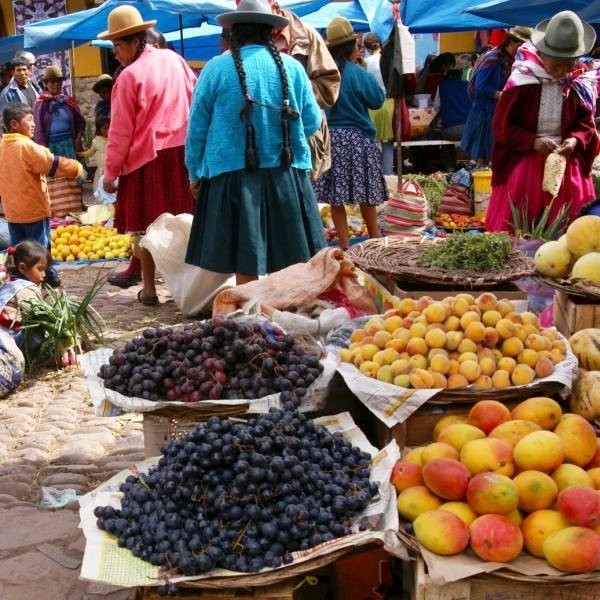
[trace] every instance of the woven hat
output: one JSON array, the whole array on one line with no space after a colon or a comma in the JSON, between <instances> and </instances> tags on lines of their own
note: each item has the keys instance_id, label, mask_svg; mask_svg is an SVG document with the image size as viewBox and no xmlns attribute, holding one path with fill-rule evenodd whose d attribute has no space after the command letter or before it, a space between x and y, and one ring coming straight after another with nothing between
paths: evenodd
<instances>
[{"instance_id":1,"label":"woven hat","mask_svg":"<svg viewBox=\"0 0 600 600\"><path fill-rule=\"evenodd\" d=\"M288 19L274 14L268 0L241 0L238 5L236 11L223 13L216 17L217 22L222 26L229 29L234 25L238 23L260 24L269 25L275 28L281 28L287 26L289 23Z\"/></svg>"},{"instance_id":2,"label":"woven hat","mask_svg":"<svg viewBox=\"0 0 600 600\"><path fill-rule=\"evenodd\" d=\"M59 67L55 65L51 65L46 67L43 74L42 79L43 81L56 80L63 80L66 78Z\"/></svg>"},{"instance_id":3,"label":"woven hat","mask_svg":"<svg viewBox=\"0 0 600 600\"><path fill-rule=\"evenodd\" d=\"M143 21L141 14L134 6L127 5L117 7L110 12L108 16L108 29L98 35L98 39L109 40L113 40L118 39L147 30L156 24L157 20Z\"/></svg>"},{"instance_id":4,"label":"woven hat","mask_svg":"<svg viewBox=\"0 0 600 600\"><path fill-rule=\"evenodd\" d=\"M106 74L101 74L97 79L92 88L92 92L98 93L101 88L108 87L112 87L113 83L113 79L110 75Z\"/></svg>"},{"instance_id":5,"label":"woven hat","mask_svg":"<svg viewBox=\"0 0 600 600\"><path fill-rule=\"evenodd\" d=\"M592 26L583 22L573 11L561 11L552 17L541 22L533 29L531 40L538 50L551 57L560 58L578 58L590 52L596 40L596 35Z\"/></svg>"},{"instance_id":6,"label":"woven hat","mask_svg":"<svg viewBox=\"0 0 600 600\"><path fill-rule=\"evenodd\" d=\"M522 42L526 42L530 41L533 29L529 27L520 26L511 27L507 32L508 35Z\"/></svg>"},{"instance_id":7,"label":"woven hat","mask_svg":"<svg viewBox=\"0 0 600 600\"><path fill-rule=\"evenodd\" d=\"M326 32L326 42L327 46L332 47L337 46L350 41L358 39L361 35L354 32L351 23L346 19L342 17L335 17L328 26Z\"/></svg>"}]
</instances>

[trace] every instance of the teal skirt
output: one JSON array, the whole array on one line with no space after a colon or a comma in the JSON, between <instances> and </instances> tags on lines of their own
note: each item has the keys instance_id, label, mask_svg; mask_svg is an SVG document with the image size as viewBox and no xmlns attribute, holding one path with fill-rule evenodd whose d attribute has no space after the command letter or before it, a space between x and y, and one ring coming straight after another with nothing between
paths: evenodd
<instances>
[{"instance_id":1,"label":"teal skirt","mask_svg":"<svg viewBox=\"0 0 600 600\"><path fill-rule=\"evenodd\" d=\"M197 201L185 262L219 273L234 273L246 275L261 275L277 271L290 265L309 260L315 253L326 245L323 228L308 172L295 169L271 168L251 171L241 170L225 173L209 180L204 180Z\"/></svg>"}]
</instances>

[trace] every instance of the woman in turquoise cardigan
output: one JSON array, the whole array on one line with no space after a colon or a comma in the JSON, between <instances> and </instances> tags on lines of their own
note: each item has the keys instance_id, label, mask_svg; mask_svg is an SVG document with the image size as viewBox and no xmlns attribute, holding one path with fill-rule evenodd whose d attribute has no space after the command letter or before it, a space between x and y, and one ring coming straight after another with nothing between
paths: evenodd
<instances>
[{"instance_id":1,"label":"woman in turquoise cardigan","mask_svg":"<svg viewBox=\"0 0 600 600\"><path fill-rule=\"evenodd\" d=\"M219 15L216 20L231 31L230 51L210 60L203 70L193 96L186 143L186 161L193 190L198 196L186 258L186 262L220 273L235 273L238 285L293 264L306 261L325 245L324 234L309 176L311 157L307 140L320 126L321 114L306 73L299 62L278 52L272 40L273 29L287 25L287 19L273 14L267 0L242 0L236 11Z\"/></svg>"},{"instance_id":2,"label":"woman in turquoise cardigan","mask_svg":"<svg viewBox=\"0 0 600 600\"><path fill-rule=\"evenodd\" d=\"M348 227L345 205L358 203L370 237L378 237L376 206L387 200L387 188L383 177L381 151L374 140L376 131L368 111L380 108L384 103L385 95L373 75L356 63L358 52L356 41L360 34L355 34L349 21L341 17L335 17L327 28L327 44L341 74L341 85L338 100L332 108L326 110L327 120L331 135L332 168L313 183L318 202L331 204L331 214L341 248L346 249L349 243Z\"/></svg>"}]
</instances>

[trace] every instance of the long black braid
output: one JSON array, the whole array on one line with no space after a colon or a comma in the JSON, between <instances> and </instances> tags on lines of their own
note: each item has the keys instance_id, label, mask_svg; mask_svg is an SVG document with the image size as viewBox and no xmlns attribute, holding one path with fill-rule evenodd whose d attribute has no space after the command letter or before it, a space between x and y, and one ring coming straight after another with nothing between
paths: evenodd
<instances>
[{"instance_id":1,"label":"long black braid","mask_svg":"<svg viewBox=\"0 0 600 600\"><path fill-rule=\"evenodd\" d=\"M289 88L287 76L280 54L272 40L272 26L256 24L237 24L232 27L231 35L230 48L245 100L245 104L239 116L246 122L246 140L245 165L248 170L258 168L260 163L256 147L256 141L255 130L251 120L252 109L254 104L258 104L267 108L276 108L264 104L252 98L248 92L246 76L240 51L241 46L251 44L264 45L268 47L276 63L280 76L282 91L283 105L281 109L283 146L282 150L281 165L287 169L292 163L293 157L289 132L289 119L297 119L299 116L298 112L292 109L289 102Z\"/></svg>"}]
</instances>

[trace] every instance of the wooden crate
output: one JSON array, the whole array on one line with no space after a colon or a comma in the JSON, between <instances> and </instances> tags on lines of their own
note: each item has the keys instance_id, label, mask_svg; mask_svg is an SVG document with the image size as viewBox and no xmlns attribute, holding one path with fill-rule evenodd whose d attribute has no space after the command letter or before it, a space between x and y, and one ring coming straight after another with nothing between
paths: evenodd
<instances>
[{"instance_id":1,"label":"wooden crate","mask_svg":"<svg viewBox=\"0 0 600 600\"><path fill-rule=\"evenodd\" d=\"M545 582L540 578L526 580L508 579L492 575L482 575L441 585L434 583L428 574L423 560L420 556L416 561L404 561L403 566L403 577L406 600L598 600L600 596L600 583Z\"/></svg>"},{"instance_id":2,"label":"wooden crate","mask_svg":"<svg viewBox=\"0 0 600 600\"><path fill-rule=\"evenodd\" d=\"M554 297L553 310L553 314L554 324L561 333L567 337L582 329L589 328L600 327L600 304L587 301L581 297L568 295L562 291L557 290Z\"/></svg>"},{"instance_id":3,"label":"wooden crate","mask_svg":"<svg viewBox=\"0 0 600 600\"><path fill-rule=\"evenodd\" d=\"M184 585L178 585L178 594L175 598L184 598L188 600L294 600L296 597L296 592L303 583L297 579L293 579L271 585L249 588L233 588L215 589L187 587ZM132 600L158 600L163 597L156 594L156 587L139 587L133 590Z\"/></svg>"},{"instance_id":4,"label":"wooden crate","mask_svg":"<svg viewBox=\"0 0 600 600\"><path fill-rule=\"evenodd\" d=\"M377 418L377 440L379 447L383 447L393 439L397 442L401 450L407 447L421 446L430 443L433 439L433 430L436 424L442 417L450 415L467 415L472 405L466 403L426 404L410 414L407 420L389 428ZM502 402L511 410L519 401Z\"/></svg>"}]
</instances>

